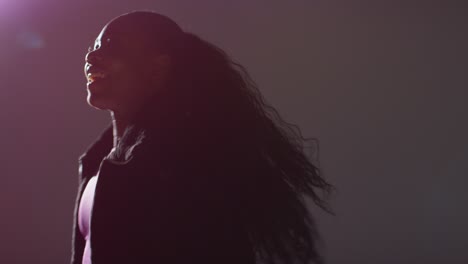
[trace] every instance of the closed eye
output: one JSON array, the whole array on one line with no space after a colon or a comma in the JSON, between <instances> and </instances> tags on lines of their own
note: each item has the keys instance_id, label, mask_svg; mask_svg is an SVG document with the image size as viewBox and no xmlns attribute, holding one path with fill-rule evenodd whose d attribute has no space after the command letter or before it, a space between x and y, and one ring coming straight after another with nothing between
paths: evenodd
<instances>
[{"instance_id":1,"label":"closed eye","mask_svg":"<svg viewBox=\"0 0 468 264\"><path fill-rule=\"evenodd\" d=\"M96 46L96 43L94 48L91 46L88 47L88 52L90 52L94 50L99 49L100 45L98 43Z\"/></svg>"}]
</instances>

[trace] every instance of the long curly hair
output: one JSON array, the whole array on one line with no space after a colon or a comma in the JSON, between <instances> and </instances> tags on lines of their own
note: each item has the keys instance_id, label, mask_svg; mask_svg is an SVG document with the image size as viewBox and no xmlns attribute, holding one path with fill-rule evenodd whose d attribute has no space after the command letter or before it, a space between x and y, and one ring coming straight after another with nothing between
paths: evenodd
<instances>
[{"instance_id":1,"label":"long curly hair","mask_svg":"<svg viewBox=\"0 0 468 264\"><path fill-rule=\"evenodd\" d=\"M134 11L126 16L135 16L143 21L141 25L151 32L158 28L153 44L162 52L169 54L173 62L170 76L165 90L160 92L143 107L139 122L150 122L159 129L158 135L166 145L164 156L176 163L181 163L201 167L216 167L210 171L220 176L218 183L233 191L225 192L237 206L237 219L247 232L259 262L268 264L283 263L324 263L324 258L318 250L319 233L313 217L307 208L305 197L311 198L315 205L329 213L334 214L327 200L334 187L324 179L317 163L306 154L305 148L308 142L316 143L314 151L318 153L318 140L313 138L304 138L298 126L285 122L274 107L267 103L256 84L243 66L235 61L224 51L215 45L204 40L195 34L183 31L169 18L150 11ZM167 38L161 37L163 23L166 28Z\"/></svg>"}]
</instances>

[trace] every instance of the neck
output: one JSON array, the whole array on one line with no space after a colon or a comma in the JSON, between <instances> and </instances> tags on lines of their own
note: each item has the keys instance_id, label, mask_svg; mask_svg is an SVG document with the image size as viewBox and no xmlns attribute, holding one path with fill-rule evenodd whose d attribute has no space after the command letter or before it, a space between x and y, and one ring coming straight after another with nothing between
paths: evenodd
<instances>
[{"instance_id":1,"label":"neck","mask_svg":"<svg viewBox=\"0 0 468 264\"><path fill-rule=\"evenodd\" d=\"M113 111L111 111L111 116L113 127L113 147L116 148L116 147L124 133L129 123L129 119L124 117Z\"/></svg>"}]
</instances>

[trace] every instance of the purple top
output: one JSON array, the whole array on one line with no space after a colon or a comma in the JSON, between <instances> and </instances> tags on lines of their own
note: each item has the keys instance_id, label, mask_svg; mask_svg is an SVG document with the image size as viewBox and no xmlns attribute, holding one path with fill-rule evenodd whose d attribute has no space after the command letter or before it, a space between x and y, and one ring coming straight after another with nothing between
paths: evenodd
<instances>
[{"instance_id":1,"label":"purple top","mask_svg":"<svg viewBox=\"0 0 468 264\"><path fill-rule=\"evenodd\" d=\"M82 264L91 264L91 258L90 235L90 216L93 204L95 190L97 179L97 175L90 177L82 196L79 207L78 216L78 222L81 233L86 242L83 255L83 259Z\"/></svg>"}]
</instances>

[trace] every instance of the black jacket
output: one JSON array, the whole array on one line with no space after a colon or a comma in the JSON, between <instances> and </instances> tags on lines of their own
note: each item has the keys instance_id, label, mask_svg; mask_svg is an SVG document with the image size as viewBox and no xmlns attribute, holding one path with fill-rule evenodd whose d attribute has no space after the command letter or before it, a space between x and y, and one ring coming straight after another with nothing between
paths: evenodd
<instances>
[{"instance_id":1,"label":"black jacket","mask_svg":"<svg viewBox=\"0 0 468 264\"><path fill-rule=\"evenodd\" d=\"M113 129L111 123L79 158L79 186L74 211L71 264L81 264L85 242L79 230L77 219L80 198L89 179L95 174L99 173L91 216L91 258L93 264L127 264L134 263L179 264L197 263L212 264L255 264L255 255L246 233L236 218L236 210L242 206L235 198L236 185L227 177L228 171L217 170L216 161L210 165L191 162L190 151L171 152L171 142L156 140L157 133L142 129L127 129L113 156L109 155L113 145ZM178 155L178 159L173 159L174 155Z\"/></svg>"}]
</instances>

